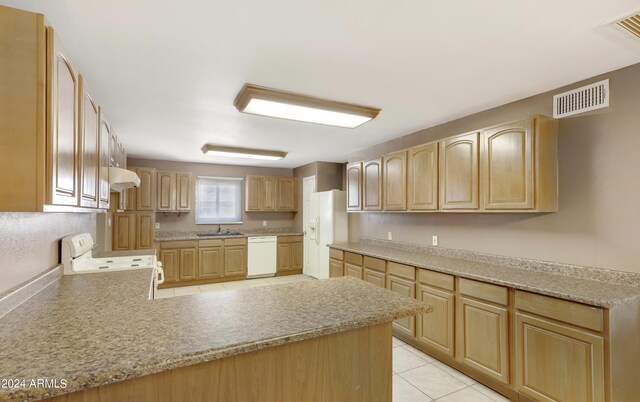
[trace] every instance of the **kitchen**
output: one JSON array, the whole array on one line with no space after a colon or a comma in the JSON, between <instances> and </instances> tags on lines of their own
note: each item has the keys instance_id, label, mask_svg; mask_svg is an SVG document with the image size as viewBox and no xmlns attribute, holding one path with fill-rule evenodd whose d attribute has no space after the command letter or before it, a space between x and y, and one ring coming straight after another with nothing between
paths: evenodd
<instances>
[{"instance_id":1,"label":"kitchen","mask_svg":"<svg viewBox=\"0 0 640 402\"><path fill-rule=\"evenodd\" d=\"M96 16L97 4L71 1L1 1L0 118L2 122L0 224L4 265L0 290L1 379L66 379L66 388L2 386L0 400L90 397L90 392L112 392L111 399L159 400L152 383L181 400L229 400L526 400L634 401L639 322L640 270L634 230L640 223L634 209L638 196L637 113L640 108L640 41L623 28L637 26L637 4L546 4L561 9L543 21L544 33L519 25L540 9L497 2L498 14L474 5L458 16L466 21L481 15L495 25L433 42L425 38L455 32L448 5L380 5L365 11L337 4L292 5L278 17L266 4L255 4L247 21L240 5L115 5ZM265 89L278 87L270 96L305 97L303 105L346 106L370 121L353 129L256 116L240 101ZM239 378L224 366L278 361L283 368L290 353L305 354L320 341L354 358L340 361L335 372L279 371L257 370ZM126 256L149 257L162 265L156 278L150 268L77 275L74 269L96 269ZM311 209L318 192L331 199L336 211L326 222L338 222L333 238L316 237L326 226ZM597 103L563 115L553 96L571 100L573 90ZM563 11L583 16L561 41L552 40L565 31ZM150 15L166 24L175 17L183 33L170 32L162 24L142 23ZM505 134L517 140L502 150L493 139ZM92 237L64 243L63 238L83 232ZM331 383L336 394L321 396L322 385ZM364 364L355 357L369 353L376 358ZM412 52L420 46L443 58ZM281 25L271 26L261 15L280 19ZM197 387L215 380L209 395ZM297 39L285 36L292 28L302 33ZM185 379L202 367L198 381ZM209 44L212 34L226 40ZM245 159L251 155L282 159Z\"/></svg>"}]
</instances>

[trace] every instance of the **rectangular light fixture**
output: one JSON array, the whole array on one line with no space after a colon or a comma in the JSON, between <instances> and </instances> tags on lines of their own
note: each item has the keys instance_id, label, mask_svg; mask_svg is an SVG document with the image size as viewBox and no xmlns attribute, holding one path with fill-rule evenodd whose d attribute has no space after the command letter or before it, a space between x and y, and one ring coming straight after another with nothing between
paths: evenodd
<instances>
[{"instance_id":1,"label":"rectangular light fixture","mask_svg":"<svg viewBox=\"0 0 640 402\"><path fill-rule=\"evenodd\" d=\"M262 87L246 83L234 101L234 105L240 112L252 114L314 123L350 128L355 128L379 115L380 109L334 101Z\"/></svg>"},{"instance_id":2,"label":"rectangular light fixture","mask_svg":"<svg viewBox=\"0 0 640 402\"><path fill-rule=\"evenodd\" d=\"M210 144L205 144L201 149L205 155L210 155L233 158L242 158L268 160L278 160L284 158L287 154L287 152L279 151L255 149L223 146Z\"/></svg>"}]
</instances>

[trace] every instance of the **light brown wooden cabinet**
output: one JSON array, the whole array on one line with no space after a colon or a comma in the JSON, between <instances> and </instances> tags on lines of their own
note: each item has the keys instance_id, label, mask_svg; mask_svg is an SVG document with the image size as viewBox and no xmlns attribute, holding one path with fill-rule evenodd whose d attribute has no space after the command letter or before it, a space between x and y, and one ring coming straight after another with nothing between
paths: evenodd
<instances>
[{"instance_id":1,"label":"light brown wooden cabinet","mask_svg":"<svg viewBox=\"0 0 640 402\"><path fill-rule=\"evenodd\" d=\"M79 74L79 113L80 119L79 124L80 156L80 206L91 208L98 208L99 200L99 184L100 142L99 115L99 108L89 93L84 82L83 76Z\"/></svg>"},{"instance_id":2,"label":"light brown wooden cabinet","mask_svg":"<svg viewBox=\"0 0 640 402\"><path fill-rule=\"evenodd\" d=\"M479 206L479 175L478 171L479 161L479 132L475 132L446 139L440 142L439 160L440 164L439 180L440 192L440 208L444 210L477 210Z\"/></svg>"},{"instance_id":3,"label":"light brown wooden cabinet","mask_svg":"<svg viewBox=\"0 0 640 402\"><path fill-rule=\"evenodd\" d=\"M453 358L454 356L455 346L455 338L454 334L455 324L455 307L454 284L455 278L451 275L425 270L419 270L419 274L418 299L432 306L434 310L430 313L421 315L418 318L417 341L426 346Z\"/></svg>"},{"instance_id":4,"label":"light brown wooden cabinet","mask_svg":"<svg viewBox=\"0 0 640 402\"><path fill-rule=\"evenodd\" d=\"M460 362L504 383L509 383L509 348L508 333L509 323L507 303L507 288L461 278L459 279L460 295L457 301L457 332L456 357Z\"/></svg>"},{"instance_id":5,"label":"light brown wooden cabinet","mask_svg":"<svg viewBox=\"0 0 640 402\"><path fill-rule=\"evenodd\" d=\"M227 246L227 241L226 240L224 250L225 254L224 261L224 277L241 276L246 276L247 270L247 245L233 245Z\"/></svg>"},{"instance_id":6,"label":"light brown wooden cabinet","mask_svg":"<svg viewBox=\"0 0 640 402\"><path fill-rule=\"evenodd\" d=\"M347 165L346 170L346 179L347 191L346 195L347 201L347 211L358 211L362 210L362 162L355 162Z\"/></svg>"},{"instance_id":7,"label":"light brown wooden cabinet","mask_svg":"<svg viewBox=\"0 0 640 402\"><path fill-rule=\"evenodd\" d=\"M199 270L198 259L198 250L197 241L191 240L185 241L174 241L160 242L159 260L162 262L165 273L165 283L185 282L189 282L197 279Z\"/></svg>"},{"instance_id":8,"label":"light brown wooden cabinet","mask_svg":"<svg viewBox=\"0 0 640 402\"><path fill-rule=\"evenodd\" d=\"M385 273L366 268L364 268L363 273L363 280L376 286L384 288L386 287L386 277Z\"/></svg>"},{"instance_id":9,"label":"light brown wooden cabinet","mask_svg":"<svg viewBox=\"0 0 640 402\"><path fill-rule=\"evenodd\" d=\"M179 249L179 281L195 280L197 277L197 253L195 248L189 248L185 249Z\"/></svg>"},{"instance_id":10,"label":"light brown wooden cabinet","mask_svg":"<svg viewBox=\"0 0 640 402\"><path fill-rule=\"evenodd\" d=\"M344 276L344 262L343 264L344 253L343 251L330 248L329 251L329 277L339 277Z\"/></svg>"},{"instance_id":11,"label":"light brown wooden cabinet","mask_svg":"<svg viewBox=\"0 0 640 402\"><path fill-rule=\"evenodd\" d=\"M407 209L411 211L428 211L437 210L439 206L438 201L439 196L438 189L439 178L438 153L439 148L437 141L408 149L407 198Z\"/></svg>"},{"instance_id":12,"label":"light brown wooden cabinet","mask_svg":"<svg viewBox=\"0 0 640 402\"><path fill-rule=\"evenodd\" d=\"M219 245L215 245L211 244L204 247L200 244L198 251L198 279L218 278L222 277L224 270L224 248L221 240L218 240Z\"/></svg>"},{"instance_id":13,"label":"light brown wooden cabinet","mask_svg":"<svg viewBox=\"0 0 640 402\"><path fill-rule=\"evenodd\" d=\"M293 212L297 211L297 182L295 178L287 177L263 176L245 176L245 211L250 212L267 212L271 211L288 212Z\"/></svg>"},{"instance_id":14,"label":"light brown wooden cabinet","mask_svg":"<svg viewBox=\"0 0 640 402\"><path fill-rule=\"evenodd\" d=\"M387 267L386 288L394 292L412 298L416 299L416 276L415 267L413 267L393 262L388 262ZM416 330L415 317L411 316L396 320L392 323L394 328L401 333L412 338L416 337Z\"/></svg>"},{"instance_id":15,"label":"light brown wooden cabinet","mask_svg":"<svg viewBox=\"0 0 640 402\"><path fill-rule=\"evenodd\" d=\"M119 251L141 249L149 249L154 248L154 238L155 214L150 212L123 212L114 214L113 239L113 251Z\"/></svg>"},{"instance_id":16,"label":"light brown wooden cabinet","mask_svg":"<svg viewBox=\"0 0 640 402\"><path fill-rule=\"evenodd\" d=\"M177 282L179 278L179 249L170 249L168 250L160 250L159 255L159 259L163 265L163 269L165 277L165 283L170 283Z\"/></svg>"},{"instance_id":17,"label":"light brown wooden cabinet","mask_svg":"<svg viewBox=\"0 0 640 402\"><path fill-rule=\"evenodd\" d=\"M110 206L110 185L109 181L110 151L110 127L106 119L103 115L102 109L100 109L99 117L100 123L99 129L100 135L100 143L99 148L100 152L99 165L99 208L104 209L108 209Z\"/></svg>"},{"instance_id":18,"label":"light brown wooden cabinet","mask_svg":"<svg viewBox=\"0 0 640 402\"><path fill-rule=\"evenodd\" d=\"M284 275L300 273L302 272L303 264L303 236L278 236L277 243L277 275Z\"/></svg>"},{"instance_id":19,"label":"light brown wooden cabinet","mask_svg":"<svg viewBox=\"0 0 640 402\"><path fill-rule=\"evenodd\" d=\"M383 181L382 166L382 158L378 158L376 159L363 162L362 173L363 177L362 179L363 189L362 194L363 210L372 211L378 211L382 210L382 185Z\"/></svg>"},{"instance_id":20,"label":"light brown wooden cabinet","mask_svg":"<svg viewBox=\"0 0 640 402\"><path fill-rule=\"evenodd\" d=\"M155 211L156 197L155 185L156 185L155 169L151 168L143 168L139 167L134 169L140 178L140 188L134 189L135 193L136 211Z\"/></svg>"},{"instance_id":21,"label":"light brown wooden cabinet","mask_svg":"<svg viewBox=\"0 0 640 402\"><path fill-rule=\"evenodd\" d=\"M157 171L155 174L155 192L156 196L155 203L155 210L162 212L187 212L191 211L193 187L193 178L191 173L187 173L163 171Z\"/></svg>"},{"instance_id":22,"label":"light brown wooden cabinet","mask_svg":"<svg viewBox=\"0 0 640 402\"><path fill-rule=\"evenodd\" d=\"M407 209L407 151L401 151L383 156L383 209L386 211L403 211Z\"/></svg>"}]
</instances>

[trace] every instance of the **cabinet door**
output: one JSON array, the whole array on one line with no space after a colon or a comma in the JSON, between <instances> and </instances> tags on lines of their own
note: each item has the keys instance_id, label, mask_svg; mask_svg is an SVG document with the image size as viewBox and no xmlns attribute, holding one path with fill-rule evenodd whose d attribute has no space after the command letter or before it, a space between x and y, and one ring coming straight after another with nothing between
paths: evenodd
<instances>
[{"instance_id":1,"label":"cabinet door","mask_svg":"<svg viewBox=\"0 0 640 402\"><path fill-rule=\"evenodd\" d=\"M418 341L424 344L440 351L452 357L454 356L454 297L453 293L437 289L427 286L420 285L418 289L418 299L434 307L431 313L421 315L418 320Z\"/></svg>"},{"instance_id":2,"label":"cabinet door","mask_svg":"<svg viewBox=\"0 0 640 402\"><path fill-rule=\"evenodd\" d=\"M264 177L263 182L263 193L261 209L263 211L275 211L277 206L278 177Z\"/></svg>"},{"instance_id":3,"label":"cabinet door","mask_svg":"<svg viewBox=\"0 0 640 402\"><path fill-rule=\"evenodd\" d=\"M100 156L99 151L100 140L99 121L99 108L87 91L84 83L83 76L79 74L79 90L80 98L79 102L80 110L79 114L80 118L79 125L80 150L79 154L80 162L80 207L97 208L99 195L99 160Z\"/></svg>"},{"instance_id":4,"label":"cabinet door","mask_svg":"<svg viewBox=\"0 0 640 402\"><path fill-rule=\"evenodd\" d=\"M199 248L198 269L198 279L217 278L223 276L224 264L224 253L222 245L217 247L213 247Z\"/></svg>"},{"instance_id":5,"label":"cabinet door","mask_svg":"<svg viewBox=\"0 0 640 402\"><path fill-rule=\"evenodd\" d=\"M179 280L190 280L197 279L197 267L196 248L192 249L179 249Z\"/></svg>"},{"instance_id":6,"label":"cabinet door","mask_svg":"<svg viewBox=\"0 0 640 402\"><path fill-rule=\"evenodd\" d=\"M344 276L350 276L355 278L362 279L363 277L363 268L360 266L353 265L345 262L344 267Z\"/></svg>"},{"instance_id":7,"label":"cabinet door","mask_svg":"<svg viewBox=\"0 0 640 402\"><path fill-rule=\"evenodd\" d=\"M103 114L101 109L100 111L100 148L99 171L99 208L108 209L110 205L110 190L109 177L110 155L110 127Z\"/></svg>"},{"instance_id":8,"label":"cabinet door","mask_svg":"<svg viewBox=\"0 0 640 402\"><path fill-rule=\"evenodd\" d=\"M534 208L533 142L534 138L532 119L528 119L484 131L482 137L482 144L483 148L481 153L483 201L485 209L530 209Z\"/></svg>"},{"instance_id":9,"label":"cabinet door","mask_svg":"<svg viewBox=\"0 0 640 402\"><path fill-rule=\"evenodd\" d=\"M440 206L442 210L461 209L478 209L479 205L478 200L478 155L479 151L478 144L479 133L476 132L443 140L440 144L440 182Z\"/></svg>"},{"instance_id":10,"label":"cabinet door","mask_svg":"<svg viewBox=\"0 0 640 402\"><path fill-rule=\"evenodd\" d=\"M343 262L338 260L332 259L330 259L329 269L330 267L329 276L332 277L339 277L344 276L343 267Z\"/></svg>"},{"instance_id":11,"label":"cabinet door","mask_svg":"<svg viewBox=\"0 0 640 402\"><path fill-rule=\"evenodd\" d=\"M113 251L134 250L136 247L136 219L135 214L129 213L114 213L113 244Z\"/></svg>"},{"instance_id":12,"label":"cabinet door","mask_svg":"<svg viewBox=\"0 0 640 402\"><path fill-rule=\"evenodd\" d=\"M291 254L291 243L277 244L277 272L284 272L288 271L292 269Z\"/></svg>"},{"instance_id":13,"label":"cabinet door","mask_svg":"<svg viewBox=\"0 0 640 402\"><path fill-rule=\"evenodd\" d=\"M408 210L438 210L438 143L435 142L412 148L408 151L408 188L407 192L408 196Z\"/></svg>"},{"instance_id":14,"label":"cabinet door","mask_svg":"<svg viewBox=\"0 0 640 402\"><path fill-rule=\"evenodd\" d=\"M384 288L386 287L386 277L385 273L366 268L364 268L363 273L363 280L377 286Z\"/></svg>"},{"instance_id":15,"label":"cabinet door","mask_svg":"<svg viewBox=\"0 0 640 402\"><path fill-rule=\"evenodd\" d=\"M347 164L346 172L347 188L347 210L354 211L362 210L362 162Z\"/></svg>"},{"instance_id":16,"label":"cabinet door","mask_svg":"<svg viewBox=\"0 0 640 402\"><path fill-rule=\"evenodd\" d=\"M175 211L176 191L176 177L175 173L171 172L158 171L156 174L157 178L157 211Z\"/></svg>"},{"instance_id":17,"label":"cabinet door","mask_svg":"<svg viewBox=\"0 0 640 402\"><path fill-rule=\"evenodd\" d=\"M245 211L260 211L261 205L262 204L261 199L263 181L263 177L259 176L247 176L245 179Z\"/></svg>"},{"instance_id":18,"label":"cabinet door","mask_svg":"<svg viewBox=\"0 0 640 402\"><path fill-rule=\"evenodd\" d=\"M140 188L135 189L136 199L136 209L139 211L155 211L155 203L156 193L155 188L156 182L155 173L155 169L151 168L136 168L136 171L140 179Z\"/></svg>"},{"instance_id":19,"label":"cabinet door","mask_svg":"<svg viewBox=\"0 0 640 402\"><path fill-rule=\"evenodd\" d=\"M277 210L284 211L292 211L295 209L294 200L294 195L295 191L294 189L295 183L293 178L287 178L279 177L278 180L277 205Z\"/></svg>"},{"instance_id":20,"label":"cabinet door","mask_svg":"<svg viewBox=\"0 0 640 402\"><path fill-rule=\"evenodd\" d=\"M113 167L118 167L117 161L118 149L118 144L117 137L113 132L111 129L111 126L109 126L110 140L110 166Z\"/></svg>"},{"instance_id":21,"label":"cabinet door","mask_svg":"<svg viewBox=\"0 0 640 402\"><path fill-rule=\"evenodd\" d=\"M78 175L78 157L78 75L68 58L66 52L52 28L47 28L47 36L48 62L47 71L50 75L47 80L47 94L51 106L47 108L49 125L47 139L47 204L77 206L79 202Z\"/></svg>"},{"instance_id":22,"label":"cabinet door","mask_svg":"<svg viewBox=\"0 0 640 402\"><path fill-rule=\"evenodd\" d=\"M224 276L237 276L246 275L246 246L225 246L224 269Z\"/></svg>"},{"instance_id":23,"label":"cabinet door","mask_svg":"<svg viewBox=\"0 0 640 402\"><path fill-rule=\"evenodd\" d=\"M383 156L383 206L384 210L398 211L402 210L406 210L407 204L407 197L406 189L407 177L406 173L407 161L407 151L402 151Z\"/></svg>"},{"instance_id":24,"label":"cabinet door","mask_svg":"<svg viewBox=\"0 0 640 402\"><path fill-rule=\"evenodd\" d=\"M459 296L457 310L457 360L504 383L509 383L508 332L508 312L505 308Z\"/></svg>"},{"instance_id":25,"label":"cabinet door","mask_svg":"<svg viewBox=\"0 0 640 402\"><path fill-rule=\"evenodd\" d=\"M192 193L192 175L189 173L177 173L176 178L177 183L176 198L177 196L176 205L176 210L181 211L190 211L192 202L191 203Z\"/></svg>"},{"instance_id":26,"label":"cabinet door","mask_svg":"<svg viewBox=\"0 0 640 402\"><path fill-rule=\"evenodd\" d=\"M179 263L179 250L160 250L160 261L162 261L165 278L165 282L174 282L178 281Z\"/></svg>"},{"instance_id":27,"label":"cabinet door","mask_svg":"<svg viewBox=\"0 0 640 402\"><path fill-rule=\"evenodd\" d=\"M303 242L296 242L291 244L291 270L303 270Z\"/></svg>"},{"instance_id":28,"label":"cabinet door","mask_svg":"<svg viewBox=\"0 0 640 402\"><path fill-rule=\"evenodd\" d=\"M382 158L363 162L363 210L382 210Z\"/></svg>"},{"instance_id":29,"label":"cabinet door","mask_svg":"<svg viewBox=\"0 0 640 402\"><path fill-rule=\"evenodd\" d=\"M387 276L386 286L389 290L411 298L415 298L416 287L415 283L406 279L396 277L392 275ZM403 318L394 321L393 324L394 329L407 335L413 338L416 335L415 316Z\"/></svg>"},{"instance_id":30,"label":"cabinet door","mask_svg":"<svg viewBox=\"0 0 640 402\"><path fill-rule=\"evenodd\" d=\"M604 393L604 341L602 337L568 326L532 317L524 314L516 313L515 335L516 349L516 390L535 400L548 401L596 402L605 400Z\"/></svg>"},{"instance_id":31,"label":"cabinet door","mask_svg":"<svg viewBox=\"0 0 640 402\"><path fill-rule=\"evenodd\" d=\"M124 205L124 210L129 211L136 211L137 203L138 189L132 187L127 189L123 190L122 194L124 195L124 200L123 207ZM138 174L138 168L130 168L130 170Z\"/></svg>"},{"instance_id":32,"label":"cabinet door","mask_svg":"<svg viewBox=\"0 0 640 402\"><path fill-rule=\"evenodd\" d=\"M154 245L154 235L155 213L138 213L136 221L136 249L152 249Z\"/></svg>"}]
</instances>

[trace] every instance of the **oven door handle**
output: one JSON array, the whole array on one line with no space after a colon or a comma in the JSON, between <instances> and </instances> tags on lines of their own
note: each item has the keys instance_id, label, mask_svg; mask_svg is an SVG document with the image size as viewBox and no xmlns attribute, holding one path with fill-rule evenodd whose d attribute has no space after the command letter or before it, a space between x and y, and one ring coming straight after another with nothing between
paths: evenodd
<instances>
[{"instance_id":1,"label":"oven door handle","mask_svg":"<svg viewBox=\"0 0 640 402\"><path fill-rule=\"evenodd\" d=\"M157 283L158 285L164 283L165 278L164 273L163 267L159 265L156 267L157 271Z\"/></svg>"}]
</instances>

